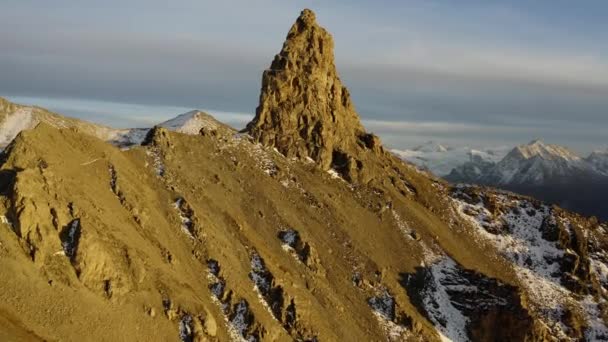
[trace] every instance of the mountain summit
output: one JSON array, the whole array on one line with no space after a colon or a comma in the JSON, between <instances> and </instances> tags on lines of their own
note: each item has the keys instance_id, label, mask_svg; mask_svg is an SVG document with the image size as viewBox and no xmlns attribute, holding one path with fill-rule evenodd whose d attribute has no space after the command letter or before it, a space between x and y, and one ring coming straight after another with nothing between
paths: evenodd
<instances>
[{"instance_id":1,"label":"mountain summit","mask_svg":"<svg viewBox=\"0 0 608 342\"><path fill-rule=\"evenodd\" d=\"M545 144L542 140L536 139L525 145L518 146L513 150L512 154L517 156L518 158L529 159L536 157L547 160L556 160L579 161L581 158L568 149L562 146L551 144Z\"/></svg>"},{"instance_id":2,"label":"mountain summit","mask_svg":"<svg viewBox=\"0 0 608 342\"><path fill-rule=\"evenodd\" d=\"M517 146L484 177L484 181L488 184L509 184L516 183L520 184L524 183L537 184L552 183L556 182L560 183L575 176L585 178L593 173L588 164L581 158L566 148L558 145L546 144L539 140L534 140L528 144Z\"/></svg>"},{"instance_id":3,"label":"mountain summit","mask_svg":"<svg viewBox=\"0 0 608 342\"><path fill-rule=\"evenodd\" d=\"M316 23L315 14L310 10L304 9L291 28L280 52L274 58L269 69L265 70L263 75L260 99L255 118L247 125L246 131L258 141L267 146L272 146L286 156L302 159L311 158L323 169L342 169L364 149L380 150L380 141L376 136L366 133L352 104L348 90L341 82L334 63L334 43L331 35ZM348 177L354 176L349 172Z\"/></svg>"}]
</instances>

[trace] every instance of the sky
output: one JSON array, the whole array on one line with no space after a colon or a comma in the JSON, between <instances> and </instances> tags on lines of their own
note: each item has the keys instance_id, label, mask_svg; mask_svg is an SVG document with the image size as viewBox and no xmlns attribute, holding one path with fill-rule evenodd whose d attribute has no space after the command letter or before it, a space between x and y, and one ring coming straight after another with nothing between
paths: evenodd
<instances>
[{"instance_id":1,"label":"sky","mask_svg":"<svg viewBox=\"0 0 608 342\"><path fill-rule=\"evenodd\" d=\"M431 140L454 146L486 147L521 144L539 138L547 142L566 145L582 154L608 145L608 2L603 0L499 1L488 0L296 1L113 0L95 1L69 0L2 0L0 19L0 96L22 103L39 105L64 114L119 127L148 126L192 109L204 109L238 128L251 119L257 106L262 72L282 46L286 33L303 7L315 10L318 22L334 35L337 68L367 129L378 134L389 147L406 148Z\"/></svg>"}]
</instances>

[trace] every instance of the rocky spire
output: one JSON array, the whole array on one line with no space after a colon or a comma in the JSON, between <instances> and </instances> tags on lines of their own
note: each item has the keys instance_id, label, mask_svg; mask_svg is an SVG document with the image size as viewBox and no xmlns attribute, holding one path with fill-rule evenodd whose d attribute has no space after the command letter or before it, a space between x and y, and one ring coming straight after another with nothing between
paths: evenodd
<instances>
[{"instance_id":1,"label":"rocky spire","mask_svg":"<svg viewBox=\"0 0 608 342\"><path fill-rule=\"evenodd\" d=\"M366 134L352 103L347 89L342 84L338 76L334 62L334 46L332 36L323 28L318 25L314 13L310 10L304 9L290 30L281 50L275 57L269 69L264 71L259 105L255 117L247 126L246 130L259 142L277 148L280 152L289 157L305 158L309 157L316 161L322 169L346 167L350 156L358 154L355 149L370 149L381 150L378 138L370 134Z\"/></svg>"}]
</instances>

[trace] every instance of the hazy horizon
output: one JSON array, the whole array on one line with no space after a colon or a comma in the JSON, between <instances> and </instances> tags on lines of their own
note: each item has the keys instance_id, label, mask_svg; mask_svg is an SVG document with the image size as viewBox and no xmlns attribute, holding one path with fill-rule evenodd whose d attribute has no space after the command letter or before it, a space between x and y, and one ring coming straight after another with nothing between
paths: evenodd
<instances>
[{"instance_id":1,"label":"hazy horizon","mask_svg":"<svg viewBox=\"0 0 608 342\"><path fill-rule=\"evenodd\" d=\"M117 128L147 128L193 110L199 110L210 114L220 121L236 129L242 129L253 118L255 114L228 112L206 108L195 108L171 106L153 106L102 101L10 96L6 98L18 104L38 106L45 108L57 113ZM405 139L391 139L391 132L399 132L403 127L392 127L396 123L362 119L362 122L366 129L381 136L385 145L390 149L411 149L429 142L433 142L455 148L467 147L481 150L510 149L518 145L526 144L538 138L534 137L511 144L507 143L497 143L489 145L481 143L475 144L469 144L458 141L451 142L425 135L426 131L439 129L435 123L415 123L399 122L400 126L409 125L411 130L417 130L425 136L414 135ZM606 150L608 145L604 143L586 150L580 150L564 145L583 157L597 150ZM544 143L554 144L557 142L541 139ZM98 111L101 107L106 111Z\"/></svg>"},{"instance_id":2,"label":"hazy horizon","mask_svg":"<svg viewBox=\"0 0 608 342\"><path fill-rule=\"evenodd\" d=\"M121 2L113 0L93 5L58 0L48 9L32 0L8 0L0 16L0 74L0 95L12 99L28 99L57 112L115 126L125 126L167 119L178 113L171 110L202 109L223 114L231 125L238 124L254 113L259 93L261 74L279 50L289 28L303 7L311 7L317 14L318 22L334 36L337 68L367 128L381 136L388 146L405 149L432 139L453 146L513 146L538 138L550 143L565 145L582 154L608 147L605 136L608 119L608 47L600 43L608 39L608 24L601 14L608 10L608 4L600 1L581 1L574 5L564 1L539 1L532 4L526 1L473 1L465 3L448 1L316 2L291 3L272 1L257 3L238 1L227 4L203 1L181 1L168 8L166 3L155 0Z\"/></svg>"}]
</instances>

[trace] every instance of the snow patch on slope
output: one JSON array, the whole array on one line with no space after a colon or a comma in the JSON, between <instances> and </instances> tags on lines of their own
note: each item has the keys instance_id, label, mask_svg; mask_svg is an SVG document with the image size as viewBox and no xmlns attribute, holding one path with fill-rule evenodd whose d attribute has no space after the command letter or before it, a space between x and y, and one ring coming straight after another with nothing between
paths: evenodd
<instances>
[{"instance_id":1,"label":"snow patch on slope","mask_svg":"<svg viewBox=\"0 0 608 342\"><path fill-rule=\"evenodd\" d=\"M195 239L193 233L194 223L191 217L191 213L189 213L184 207L184 198L180 197L176 199L173 205L175 210L178 212L181 223L181 229L184 234L189 238L193 240Z\"/></svg>"},{"instance_id":2,"label":"snow patch on slope","mask_svg":"<svg viewBox=\"0 0 608 342\"><path fill-rule=\"evenodd\" d=\"M462 199L466 195L461 192L462 186L452 200L459 215L472 224L481 239L490 242L511 263L516 274L531 300L530 309L541 316L553 335L562 340L570 340L567 334L568 328L562 321L567 308L576 308L585 315L589 327L585 332L588 341L597 340L598 337L608 338L608 328L602 319L601 314L597 307L603 300L597 300L588 295L582 299L563 286L560 277L561 273L559 261L565 256L567 251L560 249L556 242L546 240L543 236L542 229L544 224L555 225L556 219L547 205L534 205L526 199L516 199L498 194L496 200L510 209L505 213L492 214L486 207L482 198L477 204ZM608 265L595 259L590 267L597 270L600 280L608 275Z\"/></svg>"},{"instance_id":3,"label":"snow patch on slope","mask_svg":"<svg viewBox=\"0 0 608 342\"><path fill-rule=\"evenodd\" d=\"M431 320L437 329L443 341L469 341L466 329L469 319L458 309L452 303L449 292L451 290L457 290L450 287L459 285L450 285L451 279L456 277L457 265L450 257L444 257L430 266L429 290L422 292L424 306L428 313ZM470 291L475 292L477 288L471 288Z\"/></svg>"},{"instance_id":4,"label":"snow patch on slope","mask_svg":"<svg viewBox=\"0 0 608 342\"><path fill-rule=\"evenodd\" d=\"M386 335L389 341L402 341L405 336L411 336L411 332L405 327L387 319L383 315L378 312L374 311L373 313L377 320L379 325L382 330Z\"/></svg>"},{"instance_id":5,"label":"snow patch on slope","mask_svg":"<svg viewBox=\"0 0 608 342\"><path fill-rule=\"evenodd\" d=\"M23 130L29 129L33 127L36 123L32 114L32 107L23 107L18 109L14 112L6 116L4 120L0 125L0 146L6 146Z\"/></svg>"},{"instance_id":6,"label":"snow patch on slope","mask_svg":"<svg viewBox=\"0 0 608 342\"><path fill-rule=\"evenodd\" d=\"M146 149L146 155L152 158L152 163L155 173L157 177L162 178L164 176L165 172L165 167L162 158L158 149L154 147L150 147L152 148ZM146 162L146 166L150 165L148 164L150 163Z\"/></svg>"}]
</instances>

